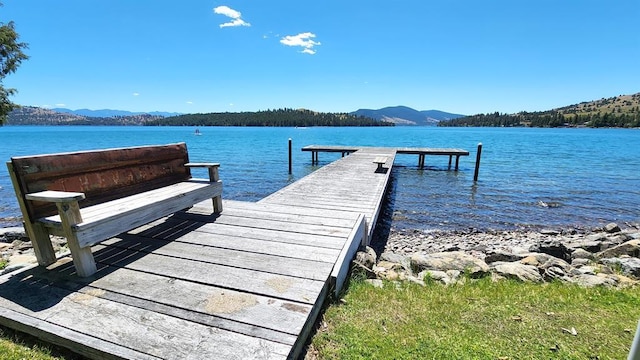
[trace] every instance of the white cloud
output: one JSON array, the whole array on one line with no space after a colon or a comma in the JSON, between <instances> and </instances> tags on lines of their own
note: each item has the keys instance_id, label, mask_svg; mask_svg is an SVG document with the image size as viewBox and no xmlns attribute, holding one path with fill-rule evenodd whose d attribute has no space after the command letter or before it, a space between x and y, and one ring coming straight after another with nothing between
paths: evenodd
<instances>
[{"instance_id":1,"label":"white cloud","mask_svg":"<svg viewBox=\"0 0 640 360\"><path fill-rule=\"evenodd\" d=\"M185 101L187 102L185 103L190 105L194 103L191 101Z\"/></svg>"},{"instance_id":2,"label":"white cloud","mask_svg":"<svg viewBox=\"0 0 640 360\"><path fill-rule=\"evenodd\" d=\"M131 95L134 96L139 96L140 94L136 92L135 92Z\"/></svg>"},{"instance_id":3,"label":"white cloud","mask_svg":"<svg viewBox=\"0 0 640 360\"><path fill-rule=\"evenodd\" d=\"M240 12L230 8L227 6L219 6L213 9L214 13L222 15L229 17L231 21L218 25L222 28L227 27L247 26L251 26L251 24L245 21L241 18L241 14Z\"/></svg>"},{"instance_id":4,"label":"white cloud","mask_svg":"<svg viewBox=\"0 0 640 360\"><path fill-rule=\"evenodd\" d=\"M57 107L64 107L67 105L63 103L58 103L54 105Z\"/></svg>"},{"instance_id":5,"label":"white cloud","mask_svg":"<svg viewBox=\"0 0 640 360\"><path fill-rule=\"evenodd\" d=\"M322 45L320 44L322 43L312 40L317 36L310 32L306 32L295 35L288 35L283 37L280 41L283 44L289 46L298 46L304 48L301 52L303 53L312 55L316 53L316 50L312 49L316 46Z\"/></svg>"}]
</instances>

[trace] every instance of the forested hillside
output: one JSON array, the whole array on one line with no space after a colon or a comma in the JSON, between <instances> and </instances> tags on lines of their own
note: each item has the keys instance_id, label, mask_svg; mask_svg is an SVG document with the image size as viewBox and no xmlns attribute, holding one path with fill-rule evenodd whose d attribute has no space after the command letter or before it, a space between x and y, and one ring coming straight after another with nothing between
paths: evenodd
<instances>
[{"instance_id":1,"label":"forested hillside","mask_svg":"<svg viewBox=\"0 0 640 360\"><path fill-rule=\"evenodd\" d=\"M357 116L345 113L324 113L316 112L304 109L279 109L275 110L271 110L252 112L228 113L189 114L159 119L145 123L145 125L200 126L263 126L286 127L331 126L393 126L393 124L364 117Z\"/></svg>"},{"instance_id":2,"label":"forested hillside","mask_svg":"<svg viewBox=\"0 0 640 360\"><path fill-rule=\"evenodd\" d=\"M440 122L437 126L515 127L519 126L542 127L610 127L633 128L640 127L640 93L632 95L622 95L615 97L577 104L552 110L537 112L522 112L515 114L502 114L497 112L488 114L481 114Z\"/></svg>"}]
</instances>

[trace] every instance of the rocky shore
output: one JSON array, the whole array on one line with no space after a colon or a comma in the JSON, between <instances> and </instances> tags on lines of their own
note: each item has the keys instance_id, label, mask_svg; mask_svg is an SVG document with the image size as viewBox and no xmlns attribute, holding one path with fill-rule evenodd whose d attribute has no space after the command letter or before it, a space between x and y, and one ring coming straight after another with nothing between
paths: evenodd
<instances>
[{"instance_id":1,"label":"rocky shore","mask_svg":"<svg viewBox=\"0 0 640 360\"><path fill-rule=\"evenodd\" d=\"M424 285L426 279L448 284L452 284L465 278L465 274L472 277L490 276L495 279L511 278L523 281L540 282L557 280L587 286L625 287L640 284L640 224L627 224L622 228L612 222L603 228L583 229L527 231L492 231L424 232L417 230L394 230L383 240L378 239L372 245L378 249L378 254L372 247L358 253L353 263L355 271L365 274L373 284L381 285L383 280L405 280ZM31 244L21 227L9 228L0 228L0 273L5 274L37 262ZM53 238L54 249L59 253L68 252L64 238Z\"/></svg>"},{"instance_id":2,"label":"rocky shore","mask_svg":"<svg viewBox=\"0 0 640 360\"><path fill-rule=\"evenodd\" d=\"M523 281L540 282L557 280L587 286L625 287L637 284L640 279L640 224L627 224L622 228L613 222L601 228L583 229L527 231L450 232L392 231L384 243L372 243L379 253L372 248L359 252L353 264L355 271L365 274L373 284L381 286L383 280L405 280L424 285L425 278L451 285L465 278L463 274L473 277L490 276L495 279L511 278Z\"/></svg>"}]
</instances>

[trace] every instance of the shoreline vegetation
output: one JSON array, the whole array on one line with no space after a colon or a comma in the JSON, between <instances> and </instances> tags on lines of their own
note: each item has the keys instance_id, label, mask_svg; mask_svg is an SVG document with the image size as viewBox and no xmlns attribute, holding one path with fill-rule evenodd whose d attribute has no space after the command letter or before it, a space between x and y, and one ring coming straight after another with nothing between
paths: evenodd
<instances>
[{"instance_id":1,"label":"shoreline vegetation","mask_svg":"<svg viewBox=\"0 0 640 360\"><path fill-rule=\"evenodd\" d=\"M540 127L544 128L553 127L628 128L640 128L640 93L631 95L625 95L567 106L553 110L534 112L521 112L514 114L495 113L479 114L439 122L437 126L448 127Z\"/></svg>"},{"instance_id":2,"label":"shoreline vegetation","mask_svg":"<svg viewBox=\"0 0 640 360\"><path fill-rule=\"evenodd\" d=\"M403 118L401 113L395 112L381 113L379 109L376 118L354 115L358 112L346 113L334 113L320 112L304 109L273 109L251 112L229 112L186 114L166 117L159 115L144 114L104 117L95 117L59 112L48 109L29 106L23 106L12 111L8 116L7 125L93 125L116 126L245 126L278 127L345 126L392 126L415 123ZM553 127L584 128L640 128L640 93L624 95L571 105L551 110L530 112L523 111L515 114L508 114L498 112L459 117L437 122L437 126L444 127L533 127L546 128Z\"/></svg>"}]
</instances>

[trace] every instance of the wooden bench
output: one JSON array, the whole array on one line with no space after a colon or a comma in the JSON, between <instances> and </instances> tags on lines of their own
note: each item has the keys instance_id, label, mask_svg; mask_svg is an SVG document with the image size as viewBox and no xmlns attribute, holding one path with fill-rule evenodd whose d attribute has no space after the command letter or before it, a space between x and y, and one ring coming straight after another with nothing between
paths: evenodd
<instances>
[{"instance_id":1,"label":"wooden bench","mask_svg":"<svg viewBox=\"0 0 640 360\"><path fill-rule=\"evenodd\" d=\"M381 172L384 170L383 165L386 164L387 160L388 160L387 157L381 156L379 156L375 158L373 162L374 163L378 165L376 171L377 172Z\"/></svg>"},{"instance_id":2,"label":"wooden bench","mask_svg":"<svg viewBox=\"0 0 640 360\"><path fill-rule=\"evenodd\" d=\"M38 262L41 266L47 266L57 261L49 235L65 236L67 240L77 274L83 277L96 273L96 265L90 247L114 236L189 207L211 198L213 213L222 212L222 183L219 179L217 163L189 163L186 143L88 151L32 156L12 157L7 166L23 216L25 229L32 242ZM192 167L202 167L208 169L209 179L196 179L191 176Z\"/></svg>"}]
</instances>

